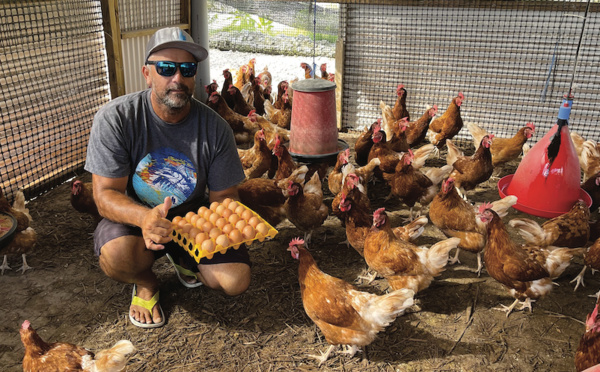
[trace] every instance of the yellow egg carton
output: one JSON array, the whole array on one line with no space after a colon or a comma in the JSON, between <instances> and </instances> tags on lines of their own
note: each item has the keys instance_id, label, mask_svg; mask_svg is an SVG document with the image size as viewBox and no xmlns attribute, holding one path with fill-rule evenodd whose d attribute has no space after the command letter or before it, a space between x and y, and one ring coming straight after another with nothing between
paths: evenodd
<instances>
[{"instance_id":1,"label":"yellow egg carton","mask_svg":"<svg viewBox=\"0 0 600 372\"><path fill-rule=\"evenodd\" d=\"M189 234L182 231L183 230L176 225L173 229L172 236L174 241L180 246L198 263L203 258L211 259L218 253L224 254L228 249L232 248L237 250L242 244L250 245L256 240L262 242L266 239L271 239L279 232L274 228L258 214L237 200L235 202L246 210L250 211L253 216L257 217L259 225L261 223L267 226L267 230L263 229L263 233L255 230L255 236L251 238L243 240L237 243L224 246L217 244L215 238L207 238L214 243L215 251L210 251L205 250L191 238ZM210 206L217 205L223 205L223 203L213 204ZM181 219L185 219L185 217L180 217ZM212 208L214 214L216 212ZM172 219L175 221L177 217ZM218 229L223 233L222 229Z\"/></svg>"}]
</instances>

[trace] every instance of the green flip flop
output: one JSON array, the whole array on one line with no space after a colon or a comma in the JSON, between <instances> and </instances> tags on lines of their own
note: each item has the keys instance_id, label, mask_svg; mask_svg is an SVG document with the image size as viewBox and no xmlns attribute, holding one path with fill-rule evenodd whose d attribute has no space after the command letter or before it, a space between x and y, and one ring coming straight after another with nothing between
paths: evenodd
<instances>
[{"instance_id":1,"label":"green flip flop","mask_svg":"<svg viewBox=\"0 0 600 372\"><path fill-rule=\"evenodd\" d=\"M174 259L167 252L166 256L169 260L175 269L175 272L181 284L188 288L196 288L204 284L196 278L196 274L192 271L181 266L175 263ZM194 278L197 282L189 282L184 279L183 276Z\"/></svg>"},{"instance_id":2,"label":"green flip flop","mask_svg":"<svg viewBox=\"0 0 600 372\"><path fill-rule=\"evenodd\" d=\"M134 284L133 288L131 305L135 305L140 306L148 310L152 314L152 310L159 300L159 291L156 292L153 297L149 300L144 300L136 296L137 292L136 284ZM163 326L165 323L165 318L164 313L160 304L158 304L161 317L162 321L158 323L152 323L148 324L146 323L142 323L138 321L132 317L131 312L129 312L129 318L132 323L136 326L142 328L155 328Z\"/></svg>"}]
</instances>

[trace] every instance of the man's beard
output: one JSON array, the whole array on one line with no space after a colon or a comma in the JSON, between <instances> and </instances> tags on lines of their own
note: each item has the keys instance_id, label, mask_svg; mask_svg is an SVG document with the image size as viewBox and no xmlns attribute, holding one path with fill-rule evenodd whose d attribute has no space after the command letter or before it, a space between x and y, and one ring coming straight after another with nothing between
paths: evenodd
<instances>
[{"instance_id":1,"label":"man's beard","mask_svg":"<svg viewBox=\"0 0 600 372\"><path fill-rule=\"evenodd\" d=\"M163 104L172 110L178 110L184 108L189 103L192 96L187 86L182 84L179 84L175 86L167 89L163 96L159 97ZM184 93L170 94L172 90L182 90Z\"/></svg>"}]
</instances>

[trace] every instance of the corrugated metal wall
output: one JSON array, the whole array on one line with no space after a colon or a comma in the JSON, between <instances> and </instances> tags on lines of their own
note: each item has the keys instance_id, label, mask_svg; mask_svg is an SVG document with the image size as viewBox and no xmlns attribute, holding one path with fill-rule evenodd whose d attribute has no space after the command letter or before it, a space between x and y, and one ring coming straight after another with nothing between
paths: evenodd
<instances>
[{"instance_id":1,"label":"corrugated metal wall","mask_svg":"<svg viewBox=\"0 0 600 372\"><path fill-rule=\"evenodd\" d=\"M569 89L587 2L516 1L401 1L399 5L347 4L340 11L342 20L341 35L345 43L343 105L342 126L350 128L360 128L373 122L380 115L379 102L383 100L390 105L394 105L396 85L403 83L408 91L407 102L411 118L418 118L424 111L425 105L439 105L438 115L444 112L453 97L461 90L466 97L461 110L464 122L475 122L500 136L512 136L525 122L533 121L538 128L535 140L540 139L555 122L561 98ZM598 139L599 131L597 127L600 116L600 19L598 15L600 4L592 4L586 25L575 78L574 101L569 127L592 139ZM466 127L458 137L471 140Z\"/></svg>"}]
</instances>

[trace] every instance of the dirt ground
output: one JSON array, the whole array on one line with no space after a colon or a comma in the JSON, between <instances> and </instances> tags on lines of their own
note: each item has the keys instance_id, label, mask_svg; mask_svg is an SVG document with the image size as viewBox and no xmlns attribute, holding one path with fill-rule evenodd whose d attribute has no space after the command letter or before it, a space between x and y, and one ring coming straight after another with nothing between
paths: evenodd
<instances>
[{"instance_id":1,"label":"dirt ground","mask_svg":"<svg viewBox=\"0 0 600 372\"><path fill-rule=\"evenodd\" d=\"M450 266L425 290L416 296L422 310L400 317L376 338L374 342L352 358L336 353L320 367L308 356L324 350L329 346L303 309L297 277L298 262L292 259L286 248L291 238L302 235L292 224L284 223L277 226L279 233L273 240L250 245L253 277L249 291L234 299L205 288L188 289L182 286L165 257L156 262L155 268L161 282L161 303L168 321L164 327L151 330L137 328L130 323L127 315L133 286L112 281L102 273L92 250L93 220L73 210L69 202L69 185L63 184L27 204L34 218L33 226L39 234L39 244L28 256L28 263L35 268L24 274L8 270L0 279L0 371L19 371L24 353L18 330L26 318L46 341L76 343L94 351L109 347L121 338L131 340L137 349L131 358L126 371L289 371L574 371L573 357L583 331L586 314L592 311L596 298L589 297L600 289L599 277L586 273L585 286L574 292L570 282L583 267L577 258L557 283L550 295L534 304L532 313L514 312L507 318L503 312L492 309L500 304L510 305L513 300L502 286L483 272L480 278L468 269L476 267L475 254L461 253L462 264ZM354 283L366 267L364 260L353 249L340 244L346 237L338 219L330 216L324 225L314 233L311 251L322 271ZM408 215L407 207L394 201L382 202L388 191L382 184L373 185L373 207L385 206L397 225ZM495 181L489 183L469 194L471 201L491 201L499 198ZM429 223L416 244L430 246L444 236ZM358 285L365 290L380 293L386 289L385 279L378 279L369 285ZM340 138L352 144L358 133L341 134ZM14 268L20 267L20 257L11 256L8 263ZM333 197L325 187L325 203L330 206ZM524 214L513 209L504 221ZM521 239L510 230L517 241Z\"/></svg>"}]
</instances>

